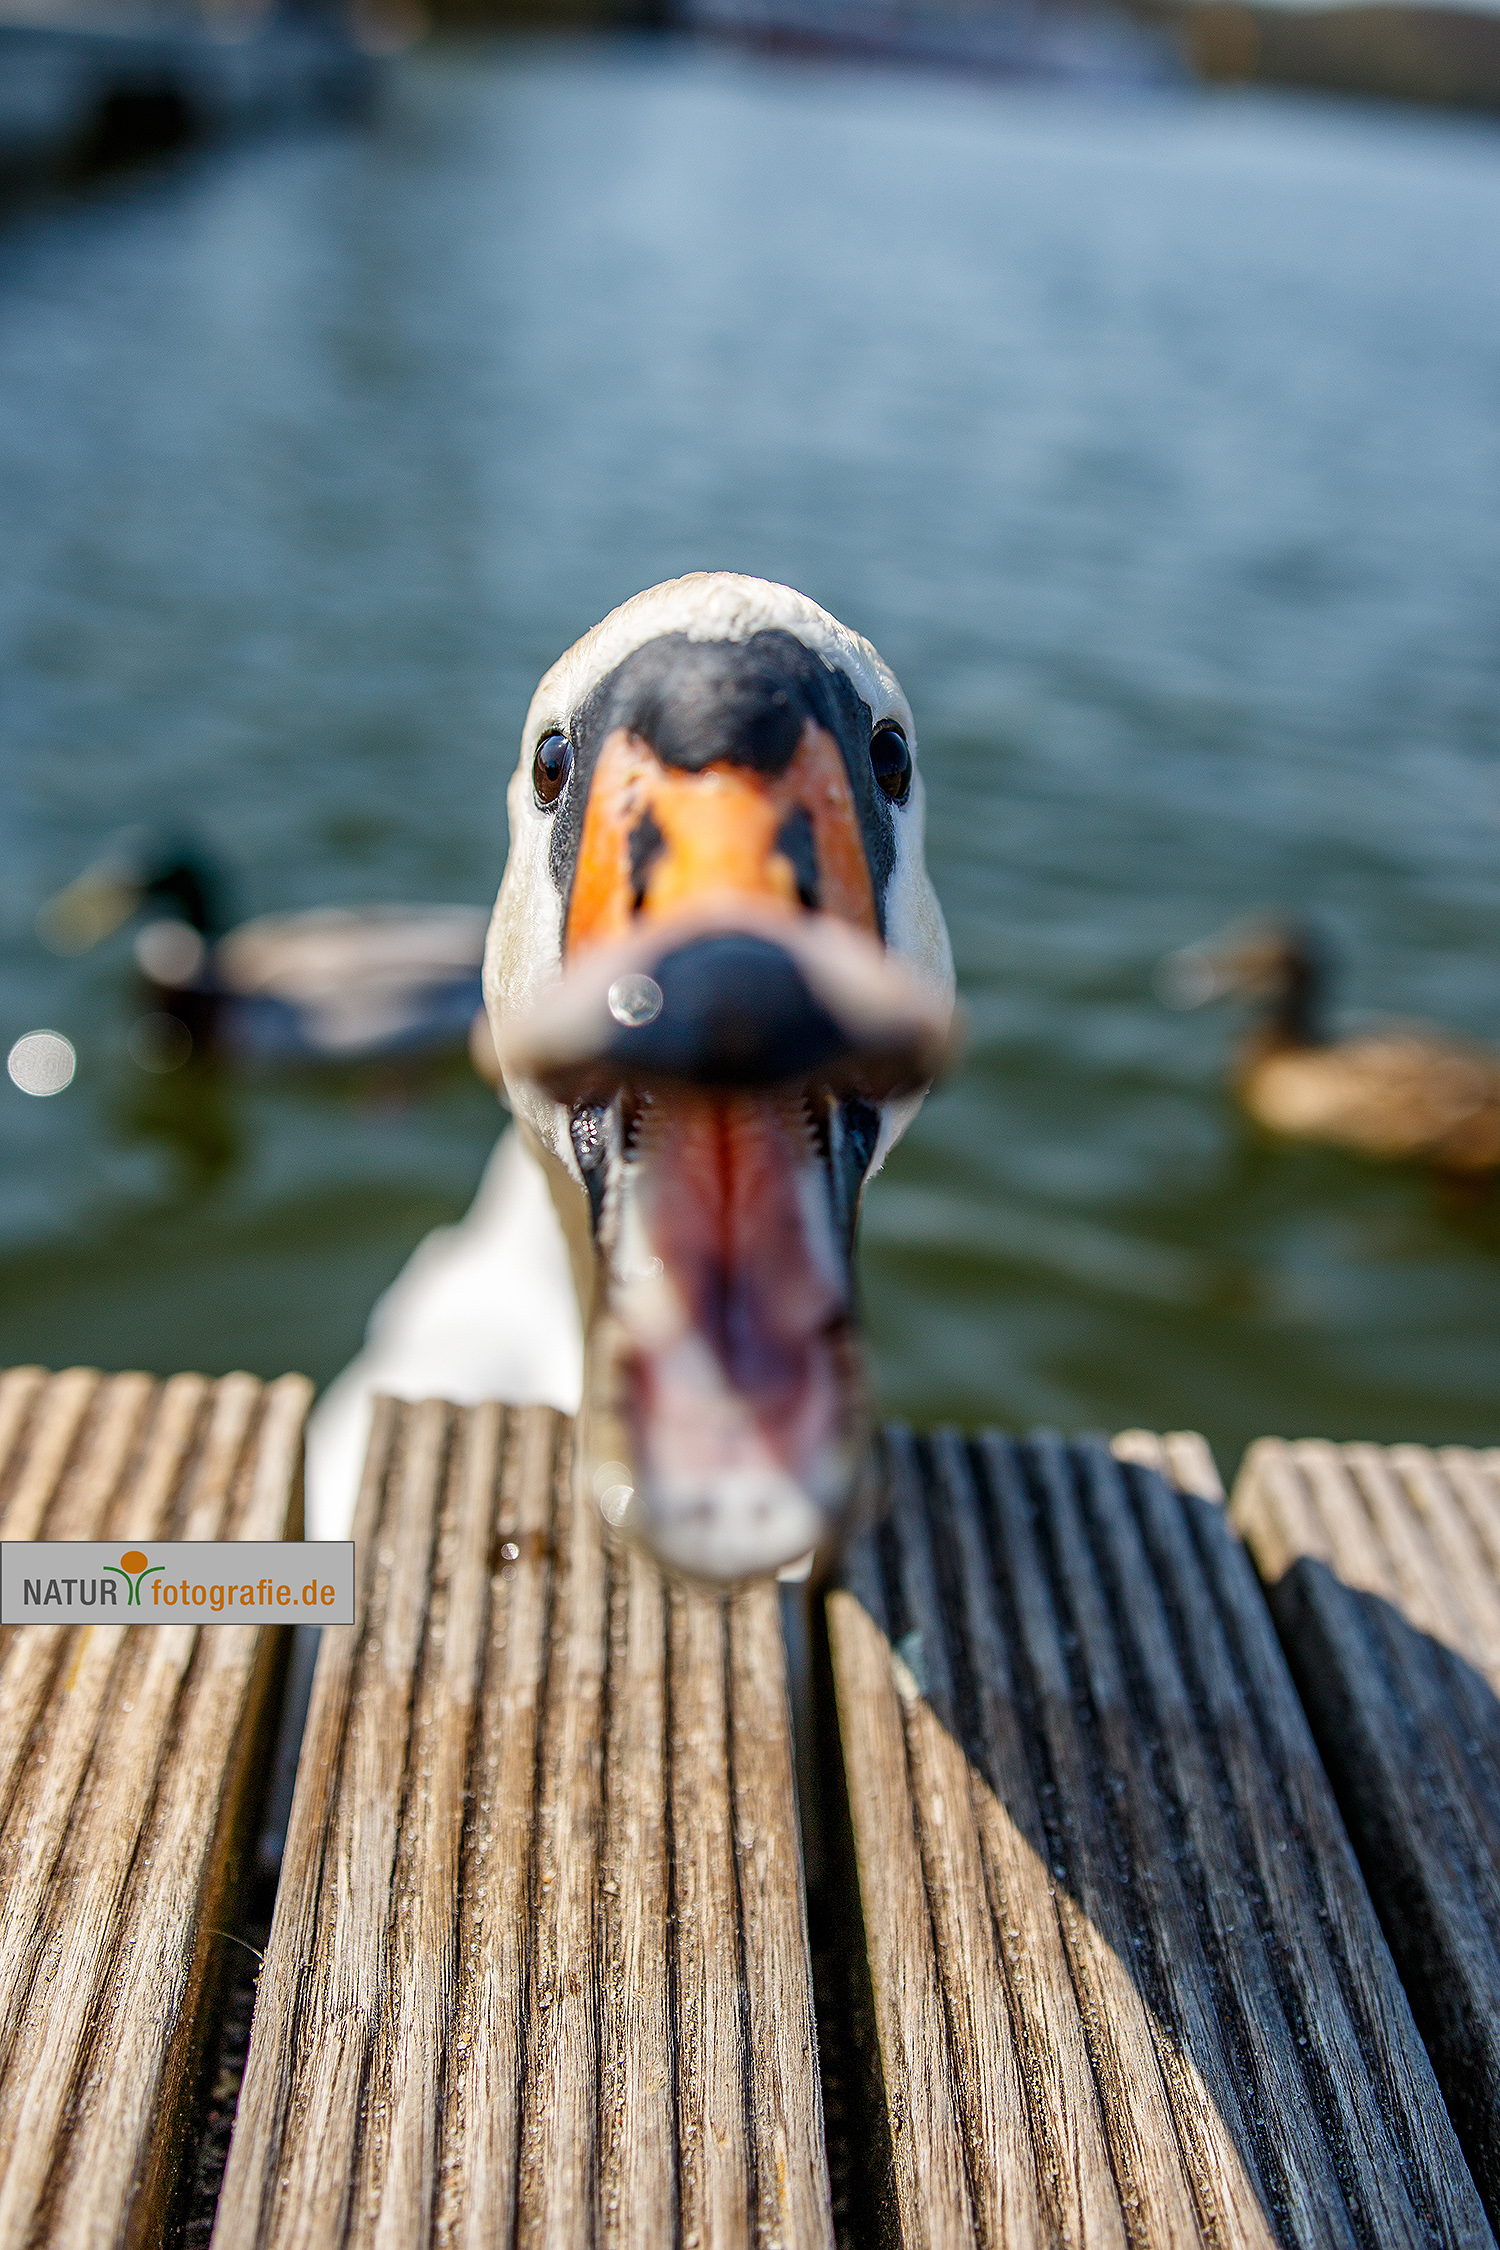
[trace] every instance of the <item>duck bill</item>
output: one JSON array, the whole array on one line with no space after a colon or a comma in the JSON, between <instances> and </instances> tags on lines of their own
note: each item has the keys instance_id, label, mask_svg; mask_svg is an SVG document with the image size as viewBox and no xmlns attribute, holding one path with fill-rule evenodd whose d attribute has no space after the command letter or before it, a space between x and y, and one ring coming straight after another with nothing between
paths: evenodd
<instances>
[{"instance_id":1,"label":"duck bill","mask_svg":"<svg viewBox=\"0 0 1500 2250\"><path fill-rule=\"evenodd\" d=\"M851 1215L838 1188L842 1106L810 1091L750 1092L660 1086L625 1090L595 1120L609 1140L597 1219L600 1285L586 1350L582 1472L607 1519L638 1537L669 1567L705 1581L730 1582L787 1569L847 1528L869 1455L870 1421L854 1307Z\"/></svg>"}]
</instances>

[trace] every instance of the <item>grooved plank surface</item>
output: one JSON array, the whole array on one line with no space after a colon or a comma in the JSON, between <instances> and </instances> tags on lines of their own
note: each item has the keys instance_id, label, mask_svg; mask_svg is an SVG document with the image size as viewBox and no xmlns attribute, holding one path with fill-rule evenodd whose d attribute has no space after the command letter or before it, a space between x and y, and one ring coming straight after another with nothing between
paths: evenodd
<instances>
[{"instance_id":1,"label":"grooved plank surface","mask_svg":"<svg viewBox=\"0 0 1500 2250\"><path fill-rule=\"evenodd\" d=\"M1339 1818L1248 1560L1228 1528L1208 1450L1194 1438L1103 1441L913 1439L890 1432L891 1517L855 1550L826 1607L843 1769L876 2046L886 2233L904 2245L1078 2245L1080 2250L1154 2250L1155 2245L1482 2246L1492 2238Z\"/></svg>"},{"instance_id":2,"label":"grooved plank surface","mask_svg":"<svg viewBox=\"0 0 1500 2250\"><path fill-rule=\"evenodd\" d=\"M570 1498L566 1424L546 1410L378 1402L358 1510L356 1625L324 1630L279 1892L214 2240L215 2250L512 2244L825 2250L832 2242L781 1640L774 1589L723 1600L671 1586Z\"/></svg>"},{"instance_id":3,"label":"grooved plank surface","mask_svg":"<svg viewBox=\"0 0 1500 2250\"><path fill-rule=\"evenodd\" d=\"M1500 2223L1500 1594L1500 1456L1464 1450L1266 1440L1251 1449L1237 1483L1231 1511L1259 1569L1312 1726L1492 2221Z\"/></svg>"},{"instance_id":4,"label":"grooved plank surface","mask_svg":"<svg viewBox=\"0 0 1500 2250\"><path fill-rule=\"evenodd\" d=\"M0 2238L9 2250L155 2249L175 2177L181 2104L222 1950L216 1939L228 1899L284 1628L104 1625L7 1627L0 1635ZM18 1369L0 1377L0 1538L118 1539L127 1548L157 1539L300 1536L302 1433L311 1387L294 1376L266 1386L246 1376L152 1378Z\"/></svg>"}]
</instances>

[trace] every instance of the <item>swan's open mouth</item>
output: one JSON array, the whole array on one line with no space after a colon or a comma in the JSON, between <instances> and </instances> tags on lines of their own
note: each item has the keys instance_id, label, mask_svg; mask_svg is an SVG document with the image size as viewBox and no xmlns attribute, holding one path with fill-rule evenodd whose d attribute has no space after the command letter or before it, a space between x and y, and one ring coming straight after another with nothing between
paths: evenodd
<instances>
[{"instance_id":1,"label":"swan's open mouth","mask_svg":"<svg viewBox=\"0 0 1500 2250\"><path fill-rule=\"evenodd\" d=\"M600 1186L597 1230L600 1288L588 1344L583 1437L587 1473L606 1515L638 1532L665 1563L697 1577L727 1581L776 1570L824 1544L845 1523L868 1449L868 1416L853 1302L852 1211L840 1209L837 1145L848 1132L839 1103L811 1092L759 1095L631 1087L606 1106L574 1111L574 1132Z\"/></svg>"},{"instance_id":2,"label":"swan's open mouth","mask_svg":"<svg viewBox=\"0 0 1500 2250\"><path fill-rule=\"evenodd\" d=\"M825 915L763 912L745 901L724 901L636 929L616 947L591 947L504 1043L507 1065L568 1105L575 1154L593 1209L597 1287L587 1347L582 1441L587 1473L606 1516L638 1533L664 1563L704 1579L730 1581L781 1569L845 1532L860 1500L870 1419L855 1316L852 1262L859 1193L879 1136L879 1101L931 1079L950 1039L950 1012L873 939Z\"/></svg>"}]
</instances>

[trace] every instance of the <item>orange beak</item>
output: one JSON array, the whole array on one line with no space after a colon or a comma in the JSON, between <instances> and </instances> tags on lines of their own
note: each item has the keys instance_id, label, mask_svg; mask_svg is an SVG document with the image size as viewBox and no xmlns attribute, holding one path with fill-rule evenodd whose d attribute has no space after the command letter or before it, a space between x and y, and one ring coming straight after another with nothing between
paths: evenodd
<instances>
[{"instance_id":1,"label":"orange beak","mask_svg":"<svg viewBox=\"0 0 1500 2250\"><path fill-rule=\"evenodd\" d=\"M722 762L691 773L665 765L646 742L622 729L612 733L601 747L588 800L565 932L564 953L622 937L638 918L657 920L728 897L781 907L789 914L815 906L873 936L878 932L874 896L856 809L841 753L830 735L809 719L786 771L774 776Z\"/></svg>"}]
</instances>

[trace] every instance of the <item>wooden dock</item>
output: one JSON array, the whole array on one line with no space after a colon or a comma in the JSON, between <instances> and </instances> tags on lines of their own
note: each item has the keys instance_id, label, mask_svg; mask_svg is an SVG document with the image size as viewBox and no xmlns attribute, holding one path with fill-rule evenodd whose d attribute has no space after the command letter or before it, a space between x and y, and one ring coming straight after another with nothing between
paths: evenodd
<instances>
[{"instance_id":1,"label":"wooden dock","mask_svg":"<svg viewBox=\"0 0 1500 2250\"><path fill-rule=\"evenodd\" d=\"M1247 1559L1227 1531L1207 1450L1194 1440L1075 1444L941 1437L926 1448L893 1434L890 1521L855 1553L829 1607L832 1660L888 2138L887 2231L904 2244L1485 2244L1489 2231L1342 1829Z\"/></svg>"},{"instance_id":2,"label":"wooden dock","mask_svg":"<svg viewBox=\"0 0 1500 2250\"><path fill-rule=\"evenodd\" d=\"M1252 1448L1237 1482L1231 1511L1262 1576L1311 1724L1492 2223L1500 2224L1500 1585L1500 1453L1265 1441Z\"/></svg>"},{"instance_id":3,"label":"wooden dock","mask_svg":"<svg viewBox=\"0 0 1500 2250\"><path fill-rule=\"evenodd\" d=\"M382 1405L373 1434L354 1537L366 1560L356 1626L326 1631L214 2250L432 2244L832 2245L790 1741L776 1594L767 1586L728 1601L671 1587L571 1499L565 1424L549 1411Z\"/></svg>"},{"instance_id":4,"label":"wooden dock","mask_svg":"<svg viewBox=\"0 0 1500 2250\"><path fill-rule=\"evenodd\" d=\"M271 1627L8 1627L0 1641L0 2242L15 2249L159 2244L176 2183L194 2065L222 1962L221 1926L229 1913L283 1634ZM266 1387L242 1375L216 1382L74 1371L51 1379L24 1368L0 1378L0 1536L9 1539L276 1539L301 1534L301 1437L311 1387L295 1376Z\"/></svg>"},{"instance_id":5,"label":"wooden dock","mask_svg":"<svg viewBox=\"0 0 1500 2250\"><path fill-rule=\"evenodd\" d=\"M728 1600L674 1586L571 1499L568 1426L546 1410L380 1404L358 1508L356 1624L325 1628L213 2239L214 2250L489 2245L1135 2250L1489 2245L1500 1851L1490 1680L1500 1652L1500 1483L1487 1456L1264 1445L1250 1455L1229 1511L1202 1441L1134 1433L1108 1443L888 1435L890 1514L811 1613L813 1662L795 1757L778 1596L763 1587ZM193 2151L195 2066L233 1908L235 1862L273 1733L276 1635L260 1629L18 1628L0 1641L0 2243L175 2245ZM304 1385L19 1372L0 1379L0 1532L7 1536L270 1536L297 1517Z\"/></svg>"}]
</instances>

